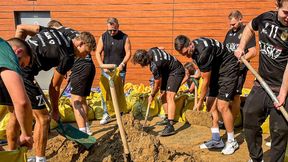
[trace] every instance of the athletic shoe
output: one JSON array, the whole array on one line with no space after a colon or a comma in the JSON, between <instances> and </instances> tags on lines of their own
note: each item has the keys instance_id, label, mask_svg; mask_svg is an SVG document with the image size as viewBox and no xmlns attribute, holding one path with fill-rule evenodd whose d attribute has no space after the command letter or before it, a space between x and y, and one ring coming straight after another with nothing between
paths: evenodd
<instances>
[{"instance_id":1,"label":"athletic shoe","mask_svg":"<svg viewBox=\"0 0 288 162\"><path fill-rule=\"evenodd\" d=\"M92 135L93 134L89 128L86 130L86 132L88 135Z\"/></svg>"},{"instance_id":2,"label":"athletic shoe","mask_svg":"<svg viewBox=\"0 0 288 162\"><path fill-rule=\"evenodd\" d=\"M27 158L27 162L36 162L36 157L34 156L29 157Z\"/></svg>"},{"instance_id":3,"label":"athletic shoe","mask_svg":"<svg viewBox=\"0 0 288 162\"><path fill-rule=\"evenodd\" d=\"M112 118L108 115L110 114L105 113L103 116L103 117L100 122L101 125L107 124L111 119Z\"/></svg>"},{"instance_id":4,"label":"athletic shoe","mask_svg":"<svg viewBox=\"0 0 288 162\"><path fill-rule=\"evenodd\" d=\"M158 134L161 136L168 136L172 135L176 133L174 129L173 125L167 124L163 130L163 131Z\"/></svg>"},{"instance_id":5,"label":"athletic shoe","mask_svg":"<svg viewBox=\"0 0 288 162\"><path fill-rule=\"evenodd\" d=\"M223 150L220 152L225 155L230 155L234 153L239 147L239 146L236 140L232 140L234 141L227 141L225 146Z\"/></svg>"},{"instance_id":6,"label":"athletic shoe","mask_svg":"<svg viewBox=\"0 0 288 162\"><path fill-rule=\"evenodd\" d=\"M265 145L269 147L271 147L271 140L270 142L266 142Z\"/></svg>"},{"instance_id":7,"label":"athletic shoe","mask_svg":"<svg viewBox=\"0 0 288 162\"><path fill-rule=\"evenodd\" d=\"M164 118L163 120L156 123L156 125L167 125L168 123L168 118Z\"/></svg>"},{"instance_id":8,"label":"athletic shoe","mask_svg":"<svg viewBox=\"0 0 288 162\"><path fill-rule=\"evenodd\" d=\"M224 147L225 145L223 141L222 140L221 138L219 141L217 141L212 139L208 141L206 141L202 144L200 145L200 149L219 149Z\"/></svg>"},{"instance_id":9,"label":"athletic shoe","mask_svg":"<svg viewBox=\"0 0 288 162\"><path fill-rule=\"evenodd\" d=\"M251 159L249 159L248 162L253 162L253 160ZM261 160L261 162L264 162L264 160Z\"/></svg>"}]
</instances>

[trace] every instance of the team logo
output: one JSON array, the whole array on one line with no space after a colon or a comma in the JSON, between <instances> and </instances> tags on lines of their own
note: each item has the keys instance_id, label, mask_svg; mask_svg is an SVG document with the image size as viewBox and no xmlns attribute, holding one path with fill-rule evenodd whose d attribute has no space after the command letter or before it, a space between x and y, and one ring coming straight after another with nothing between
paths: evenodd
<instances>
[{"instance_id":1,"label":"team logo","mask_svg":"<svg viewBox=\"0 0 288 162\"><path fill-rule=\"evenodd\" d=\"M284 41L286 41L288 37L288 31L287 30L283 31L283 33L281 35L281 39Z\"/></svg>"}]
</instances>

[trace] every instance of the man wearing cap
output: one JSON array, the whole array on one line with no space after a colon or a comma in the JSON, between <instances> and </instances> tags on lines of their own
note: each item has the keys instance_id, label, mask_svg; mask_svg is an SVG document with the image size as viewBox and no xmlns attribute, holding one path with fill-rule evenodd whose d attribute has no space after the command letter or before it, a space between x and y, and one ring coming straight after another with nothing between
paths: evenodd
<instances>
[{"instance_id":1,"label":"man wearing cap","mask_svg":"<svg viewBox=\"0 0 288 162\"><path fill-rule=\"evenodd\" d=\"M116 64L118 67L120 71L120 76L122 79L124 85L126 73L126 66L131 56L131 48L130 41L127 34L123 33L119 28L119 24L117 18L111 17L107 19L107 31L103 33L98 42L96 52L96 57L97 61L100 66L103 64ZM101 96L102 100L103 109L104 109L102 121L101 119L100 124L105 124L109 122L110 118L109 113L108 115L106 104L104 101L103 96ZM100 56L103 51L104 53L103 57Z\"/></svg>"}]
</instances>

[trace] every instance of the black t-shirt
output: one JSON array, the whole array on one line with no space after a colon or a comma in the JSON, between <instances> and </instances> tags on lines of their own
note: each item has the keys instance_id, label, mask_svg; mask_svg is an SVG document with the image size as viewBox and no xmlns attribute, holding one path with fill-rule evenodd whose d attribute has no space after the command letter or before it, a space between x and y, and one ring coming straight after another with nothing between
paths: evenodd
<instances>
[{"instance_id":1,"label":"black t-shirt","mask_svg":"<svg viewBox=\"0 0 288 162\"><path fill-rule=\"evenodd\" d=\"M152 48L148 51L148 54L151 59L150 70L152 73L155 79L160 79L163 75L168 76L166 75L173 76L173 75L176 76L180 75L182 76L185 72L183 65L173 56L167 53L167 52L156 47Z\"/></svg>"},{"instance_id":2,"label":"black t-shirt","mask_svg":"<svg viewBox=\"0 0 288 162\"><path fill-rule=\"evenodd\" d=\"M60 27L59 29L56 29L62 33L59 34L62 34L70 40L74 39L74 38L80 34L79 32L71 28L65 27L64 26ZM88 64L93 63L91 54L90 53L84 58L77 58L75 59L74 66L78 66L80 63L82 67L82 64L88 63L90 63Z\"/></svg>"},{"instance_id":3,"label":"black t-shirt","mask_svg":"<svg viewBox=\"0 0 288 162\"><path fill-rule=\"evenodd\" d=\"M192 57L196 62L201 72L208 72L212 70L220 70L225 71L230 69L218 69L221 67L226 67L223 65L233 64L237 64L237 60L235 56L230 52L228 50L223 44L216 40L210 38L206 38L202 37L204 38L199 38L192 41L194 43L195 49L192 55Z\"/></svg>"},{"instance_id":4,"label":"black t-shirt","mask_svg":"<svg viewBox=\"0 0 288 162\"><path fill-rule=\"evenodd\" d=\"M104 50L104 61L103 59L104 64L115 64L118 66L120 65L126 55L125 46L128 35L119 30L117 34L116 35L112 37L106 30L106 32L102 34L102 38ZM123 70L124 71L126 71L126 65Z\"/></svg>"},{"instance_id":5,"label":"black t-shirt","mask_svg":"<svg viewBox=\"0 0 288 162\"><path fill-rule=\"evenodd\" d=\"M252 20L252 27L254 30L259 32L259 43L260 49L259 70L258 68L259 73L270 87L280 87L282 83L284 71L287 64L288 56L288 27L281 24L278 20L276 11L269 11L271 12L266 12L258 16Z\"/></svg>"},{"instance_id":6,"label":"black t-shirt","mask_svg":"<svg viewBox=\"0 0 288 162\"><path fill-rule=\"evenodd\" d=\"M239 46L243 31L245 27L245 25L241 25L236 31L233 31L231 28L227 33L224 42L224 44L228 49L230 52L234 52L238 47ZM249 52L248 51L248 49L256 46L255 34L250 40L246 46L245 51ZM247 69L245 65L246 64L241 64L241 69Z\"/></svg>"},{"instance_id":7,"label":"black t-shirt","mask_svg":"<svg viewBox=\"0 0 288 162\"><path fill-rule=\"evenodd\" d=\"M73 47L72 42L68 40L68 39L55 29L51 28L40 27L40 32L38 33L34 36L27 40L28 44L30 45L33 52L34 57L33 58L33 65L31 66L39 68L37 70L34 68L33 69L35 76L40 70L44 70L46 71L52 68L53 67L57 67L56 69L59 73L63 75L72 68L74 61L74 51Z\"/></svg>"},{"instance_id":8,"label":"black t-shirt","mask_svg":"<svg viewBox=\"0 0 288 162\"><path fill-rule=\"evenodd\" d=\"M234 31L231 29L227 32L224 42L224 44L228 49L230 52L234 52L238 47L242 36L243 31L245 27L245 25L241 25L236 31ZM245 51L246 51L250 48L255 47L256 45L255 34L250 40L246 46Z\"/></svg>"}]
</instances>

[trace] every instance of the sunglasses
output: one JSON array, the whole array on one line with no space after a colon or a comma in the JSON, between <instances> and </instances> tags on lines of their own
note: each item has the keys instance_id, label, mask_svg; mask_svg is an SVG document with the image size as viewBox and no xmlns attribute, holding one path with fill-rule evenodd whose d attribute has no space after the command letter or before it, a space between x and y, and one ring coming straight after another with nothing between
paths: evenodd
<instances>
[{"instance_id":1,"label":"sunglasses","mask_svg":"<svg viewBox=\"0 0 288 162\"><path fill-rule=\"evenodd\" d=\"M111 29L107 31L110 33L114 32L114 33L118 31L118 29Z\"/></svg>"}]
</instances>

